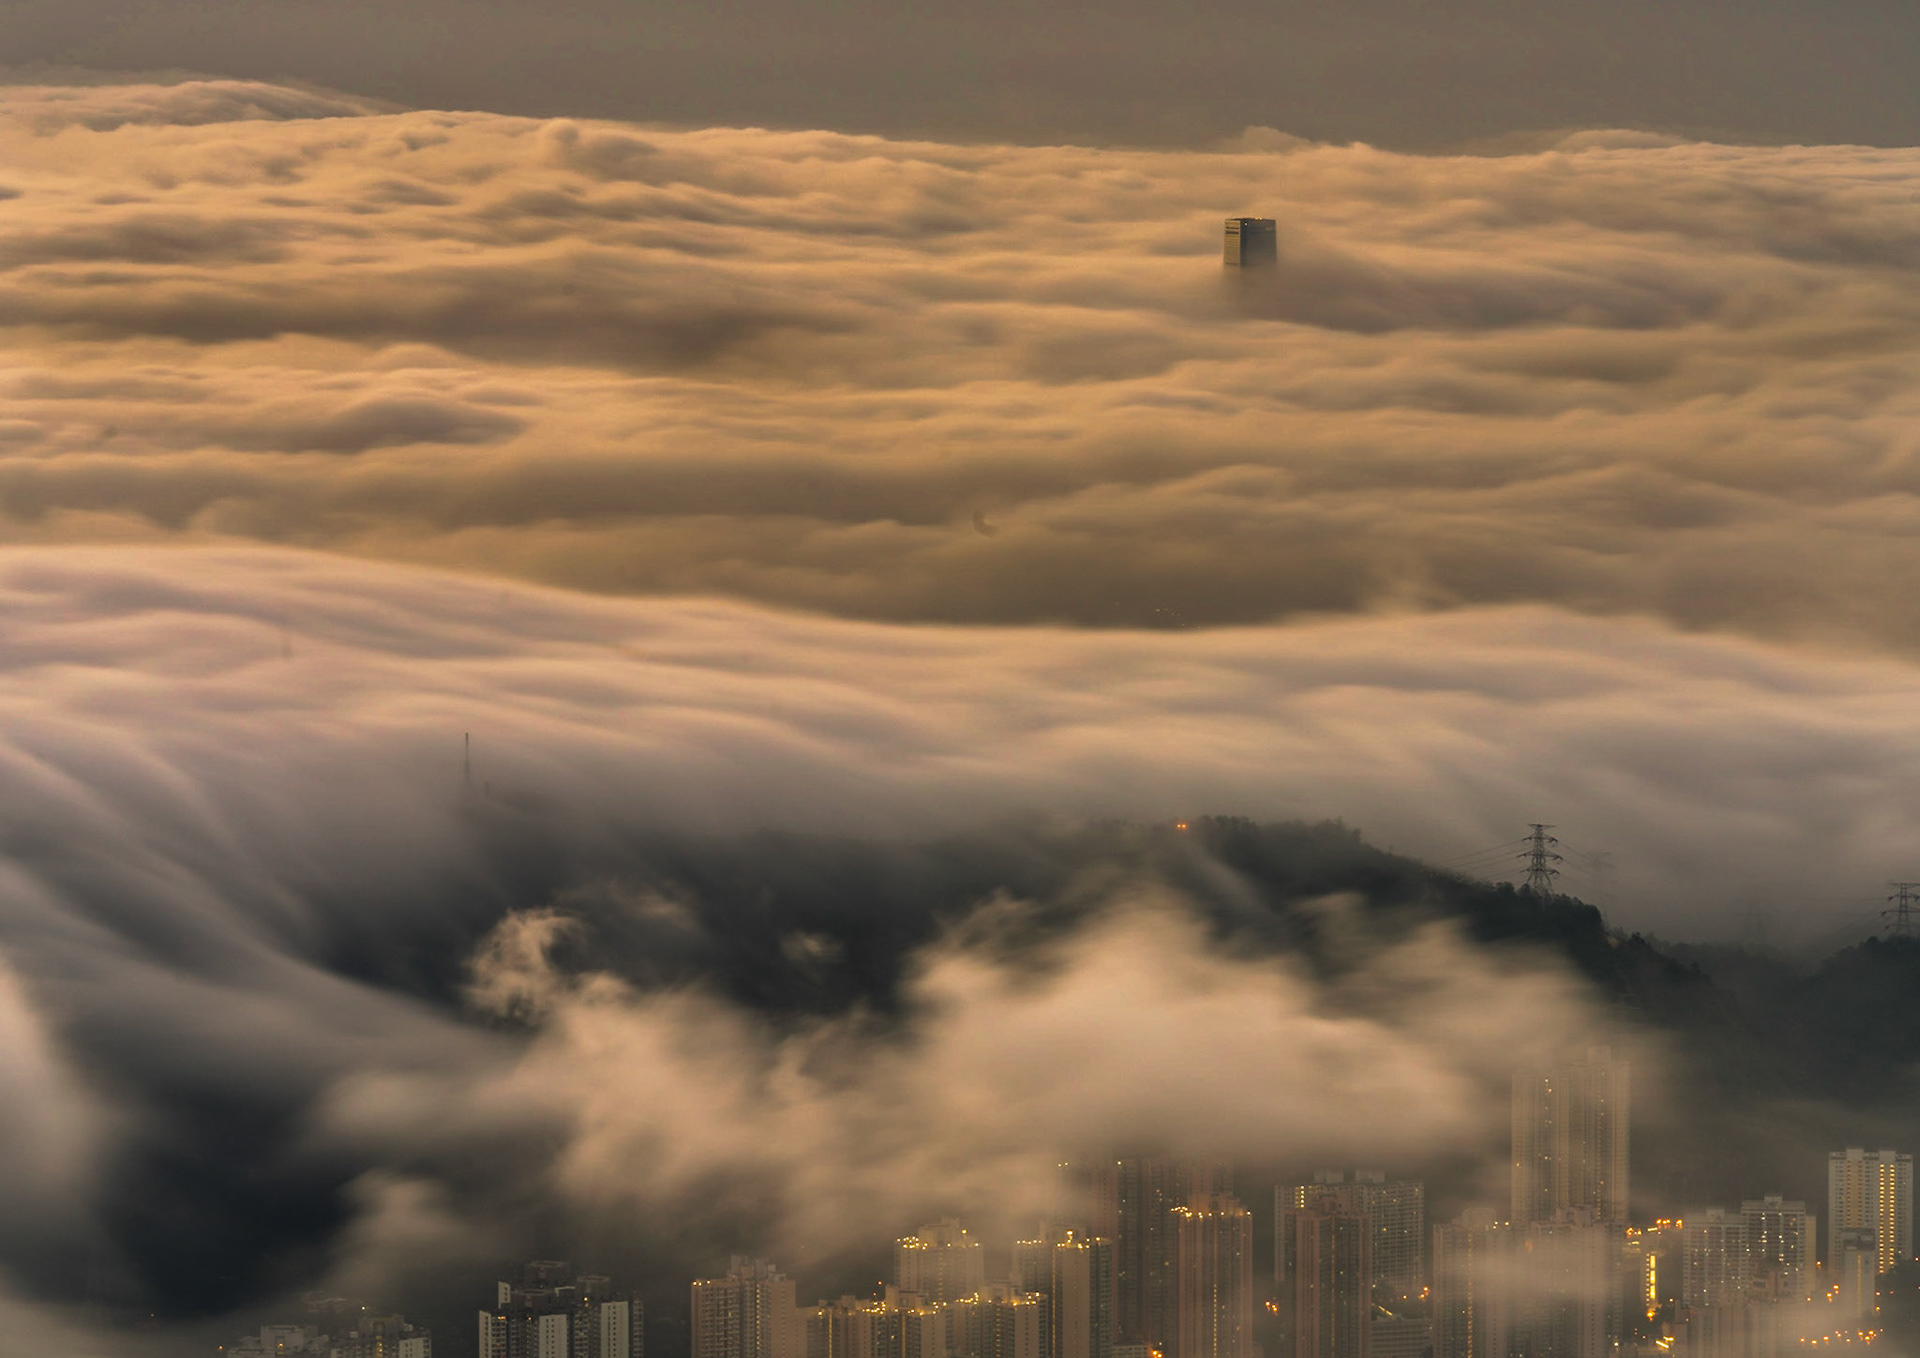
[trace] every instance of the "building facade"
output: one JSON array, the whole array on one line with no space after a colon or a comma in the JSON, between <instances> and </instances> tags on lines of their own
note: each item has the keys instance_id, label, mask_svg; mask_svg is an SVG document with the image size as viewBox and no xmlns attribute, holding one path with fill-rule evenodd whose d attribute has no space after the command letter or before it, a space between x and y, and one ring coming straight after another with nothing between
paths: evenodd
<instances>
[{"instance_id":1,"label":"building facade","mask_svg":"<svg viewBox=\"0 0 1920 1358\"><path fill-rule=\"evenodd\" d=\"M1816 1285L1814 1248L1817 1223L1802 1201L1788 1201L1778 1194L1743 1202L1741 1207L1754 1294L1781 1301L1806 1301L1814 1295Z\"/></svg>"},{"instance_id":2,"label":"building facade","mask_svg":"<svg viewBox=\"0 0 1920 1358\"><path fill-rule=\"evenodd\" d=\"M1434 1227L1432 1258L1432 1338L1434 1358L1507 1358L1508 1282L1513 1266L1513 1232L1510 1224L1497 1220L1493 1209L1468 1209L1456 1221Z\"/></svg>"},{"instance_id":3,"label":"building facade","mask_svg":"<svg viewBox=\"0 0 1920 1358\"><path fill-rule=\"evenodd\" d=\"M1277 224L1273 219L1246 217L1230 217L1225 220L1223 262L1228 268L1268 267L1277 263Z\"/></svg>"},{"instance_id":4,"label":"building facade","mask_svg":"<svg viewBox=\"0 0 1920 1358\"><path fill-rule=\"evenodd\" d=\"M794 1283L766 1261L735 1257L723 1278L696 1280L691 1284L691 1358L800 1358L804 1340Z\"/></svg>"},{"instance_id":5,"label":"building facade","mask_svg":"<svg viewBox=\"0 0 1920 1358\"><path fill-rule=\"evenodd\" d=\"M914 1235L895 1241L895 1283L901 1292L913 1294L935 1304L949 1303L977 1294L986 1282L985 1253L981 1242L970 1235L956 1220L946 1219L923 1227Z\"/></svg>"},{"instance_id":6,"label":"building facade","mask_svg":"<svg viewBox=\"0 0 1920 1358\"><path fill-rule=\"evenodd\" d=\"M1252 1213L1236 1199L1222 1194L1196 1196L1190 1205L1176 1209L1178 1314L1177 1346L1170 1358L1254 1358L1253 1327Z\"/></svg>"},{"instance_id":7,"label":"building facade","mask_svg":"<svg viewBox=\"0 0 1920 1358\"><path fill-rule=\"evenodd\" d=\"M527 1265L521 1283L499 1282L494 1307L478 1313L478 1358L644 1358L644 1305L638 1297L615 1289L608 1278L600 1275L569 1276L569 1266L563 1261L536 1261Z\"/></svg>"},{"instance_id":8,"label":"building facade","mask_svg":"<svg viewBox=\"0 0 1920 1358\"><path fill-rule=\"evenodd\" d=\"M1169 1355L1177 1345L1178 1299L1176 1285L1178 1239L1175 1210L1201 1197L1233 1194L1232 1167L1223 1164L1143 1156L1094 1167L1090 1188L1093 1206L1092 1234L1113 1240L1115 1252L1115 1343L1143 1345Z\"/></svg>"},{"instance_id":9,"label":"building facade","mask_svg":"<svg viewBox=\"0 0 1920 1358\"><path fill-rule=\"evenodd\" d=\"M1558 1061L1547 1068L1515 1074L1512 1089L1511 1220L1516 1227L1555 1220L1559 1213L1587 1210L1596 1221L1624 1227L1629 1215L1630 1181L1631 1063L1615 1058L1608 1047L1592 1047L1581 1057Z\"/></svg>"},{"instance_id":10,"label":"building facade","mask_svg":"<svg viewBox=\"0 0 1920 1358\"><path fill-rule=\"evenodd\" d=\"M1374 1304L1373 1221L1358 1205L1346 1185L1314 1196L1304 1207L1286 1213L1282 1221L1289 1234L1292 1287L1291 1316L1294 1358L1371 1358Z\"/></svg>"},{"instance_id":11,"label":"building facade","mask_svg":"<svg viewBox=\"0 0 1920 1358\"><path fill-rule=\"evenodd\" d=\"M1884 1274L1913 1258L1912 1202L1913 1156L1890 1149L1871 1151L1853 1148L1829 1154L1829 1184L1828 1221L1830 1233L1845 1230L1873 1230L1878 1242L1877 1272Z\"/></svg>"}]
</instances>

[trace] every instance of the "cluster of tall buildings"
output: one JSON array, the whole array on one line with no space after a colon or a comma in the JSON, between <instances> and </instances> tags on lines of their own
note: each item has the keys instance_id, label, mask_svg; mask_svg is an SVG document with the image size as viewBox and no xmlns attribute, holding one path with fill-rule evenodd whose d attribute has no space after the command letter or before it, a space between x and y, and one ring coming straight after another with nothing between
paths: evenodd
<instances>
[{"instance_id":1,"label":"cluster of tall buildings","mask_svg":"<svg viewBox=\"0 0 1920 1358\"><path fill-rule=\"evenodd\" d=\"M478 1313L478 1358L644 1358L644 1307L639 1297L616 1289L608 1277L593 1274L573 1275L568 1262L547 1260L528 1263L519 1282L498 1281L494 1305Z\"/></svg>"},{"instance_id":2,"label":"cluster of tall buildings","mask_svg":"<svg viewBox=\"0 0 1920 1358\"><path fill-rule=\"evenodd\" d=\"M1875 1336L1885 1275L1914 1261L1911 1154L1853 1148L1830 1153L1825 1236L1808 1204L1773 1194L1636 1223L1631 1213L1632 1070L1599 1046L1513 1076L1508 1201L1429 1226L1425 1185L1376 1170L1332 1169L1274 1188L1272 1269L1255 1286L1253 1217L1225 1164L1146 1156L1080 1168L1071 1208L995 1251L956 1220L939 1220L893 1242L893 1280L876 1295L800 1304L795 1282L766 1260L734 1258L724 1275L691 1283L691 1358L1623 1358L1770 1358ZM645 1358L640 1298L559 1261L533 1261L478 1314L478 1358ZM269 1326L222 1350L223 1358L432 1358L432 1337L408 1322L336 1299L311 1298L306 1324Z\"/></svg>"},{"instance_id":3,"label":"cluster of tall buildings","mask_svg":"<svg viewBox=\"0 0 1920 1358\"><path fill-rule=\"evenodd\" d=\"M348 1299L310 1294L305 1300L306 1317L298 1323L270 1324L216 1350L222 1358L432 1358L432 1335L397 1314L382 1314Z\"/></svg>"},{"instance_id":4,"label":"cluster of tall buildings","mask_svg":"<svg viewBox=\"0 0 1920 1358\"><path fill-rule=\"evenodd\" d=\"M939 1221L895 1242L893 1282L878 1295L799 1305L794 1283L766 1262L737 1259L726 1276L693 1284L693 1358L1257 1358L1618 1358L1625 1350L1650 1358L1784 1358L1788 1351L1873 1337L1883 1275L1913 1258L1911 1155L1851 1149L1831 1154L1825 1260L1815 1212L1778 1194L1635 1223L1631 1192L1632 1073L1628 1062L1598 1046L1513 1076L1508 1200L1429 1225L1425 1185L1369 1169L1326 1170L1274 1190L1271 1288L1255 1285L1253 1219L1227 1166L1158 1157L1102 1163L1083 1175L1078 1216L993 1252L956 1221Z\"/></svg>"},{"instance_id":5,"label":"cluster of tall buildings","mask_svg":"<svg viewBox=\"0 0 1920 1358\"><path fill-rule=\"evenodd\" d=\"M1510 1204L1506 1216L1481 1207L1434 1228L1429 1276L1432 1358L1603 1358L1629 1348L1649 1355L1679 1352L1697 1358L1779 1358L1791 1351L1874 1336L1881 1276L1912 1258L1912 1157L1892 1150L1834 1152L1829 1158L1828 1250L1824 1266L1817 1257L1817 1219L1804 1203L1773 1195L1743 1201L1738 1209L1706 1208L1636 1226L1630 1221L1630 1069L1604 1047L1514 1078Z\"/></svg>"},{"instance_id":6,"label":"cluster of tall buildings","mask_svg":"<svg viewBox=\"0 0 1920 1358\"><path fill-rule=\"evenodd\" d=\"M1425 1196L1421 1182L1388 1180L1381 1171L1321 1171L1310 1183L1275 1188L1275 1308L1286 1324L1293 1358L1422 1358L1429 1340L1424 1280Z\"/></svg>"},{"instance_id":7,"label":"cluster of tall buildings","mask_svg":"<svg viewBox=\"0 0 1920 1358\"><path fill-rule=\"evenodd\" d=\"M797 1305L794 1283L765 1261L735 1259L726 1276L692 1284L692 1358L1153 1358L1255 1358L1252 1213L1231 1192L1231 1174L1224 1166L1149 1157L1096 1166L1087 1177L1086 1208L1074 1224L1049 1221L1004 1252L1004 1276L991 1276L984 1243L953 1219L933 1223L894 1243L894 1280L877 1296Z\"/></svg>"},{"instance_id":8,"label":"cluster of tall buildings","mask_svg":"<svg viewBox=\"0 0 1920 1358\"><path fill-rule=\"evenodd\" d=\"M478 1313L478 1358L644 1358L644 1307L638 1296L616 1289L604 1275L575 1275L566 1261L528 1262L518 1282L502 1281L495 1285L494 1304ZM433 1358L433 1336L397 1315L384 1315L349 1300L312 1295L306 1298L307 1317L302 1323L269 1325L217 1351L220 1358Z\"/></svg>"}]
</instances>

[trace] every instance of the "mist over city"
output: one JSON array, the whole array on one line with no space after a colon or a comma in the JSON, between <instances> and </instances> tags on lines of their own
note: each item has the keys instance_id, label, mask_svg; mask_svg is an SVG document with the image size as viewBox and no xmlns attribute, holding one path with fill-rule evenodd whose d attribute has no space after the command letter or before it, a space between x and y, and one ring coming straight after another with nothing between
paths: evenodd
<instances>
[{"instance_id":1,"label":"mist over city","mask_svg":"<svg viewBox=\"0 0 1920 1358\"><path fill-rule=\"evenodd\" d=\"M1920 1099L1920 158L1910 66L1920 15L1893 5L1353 5L733 5L24 1L0 14L0 1086L0 1358L1804 1358L1841 1348L1920 1358L1911 1181Z\"/></svg>"}]
</instances>

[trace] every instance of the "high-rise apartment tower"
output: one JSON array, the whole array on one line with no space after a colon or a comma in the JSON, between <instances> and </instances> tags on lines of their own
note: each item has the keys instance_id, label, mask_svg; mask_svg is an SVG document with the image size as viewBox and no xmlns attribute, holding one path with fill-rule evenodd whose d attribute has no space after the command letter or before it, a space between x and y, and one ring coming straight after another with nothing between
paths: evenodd
<instances>
[{"instance_id":1,"label":"high-rise apartment tower","mask_svg":"<svg viewBox=\"0 0 1920 1358\"><path fill-rule=\"evenodd\" d=\"M1290 1284L1287 1212L1303 1209L1317 1197L1337 1189L1352 1206L1370 1217L1374 1234L1373 1277L1379 1301L1417 1298L1425 1282L1426 1233L1424 1185L1419 1181L1389 1180L1381 1170L1355 1170L1348 1174L1335 1170L1316 1171L1313 1182L1275 1188L1276 1233L1275 1283L1283 1289Z\"/></svg>"},{"instance_id":2,"label":"high-rise apartment tower","mask_svg":"<svg viewBox=\"0 0 1920 1358\"><path fill-rule=\"evenodd\" d=\"M697 1280L691 1284L691 1358L800 1358L804 1335L796 1302L795 1283L766 1261L735 1258L724 1278Z\"/></svg>"},{"instance_id":3,"label":"high-rise apartment tower","mask_svg":"<svg viewBox=\"0 0 1920 1358\"><path fill-rule=\"evenodd\" d=\"M1295 1358L1370 1358L1374 1309L1373 1220L1354 1200L1349 1185L1315 1195L1305 1207L1285 1213L1282 1219L1291 1233L1292 1313Z\"/></svg>"},{"instance_id":4,"label":"high-rise apartment tower","mask_svg":"<svg viewBox=\"0 0 1920 1358\"><path fill-rule=\"evenodd\" d=\"M1870 1151L1854 1148L1829 1154L1829 1241L1838 1241L1838 1231L1869 1229L1877 1232L1877 1271L1883 1274L1913 1258L1912 1202L1913 1156L1888 1149ZM1830 1244L1829 1257L1835 1253Z\"/></svg>"},{"instance_id":5,"label":"high-rise apartment tower","mask_svg":"<svg viewBox=\"0 0 1920 1358\"><path fill-rule=\"evenodd\" d=\"M956 1220L947 1219L922 1227L915 1235L895 1241L895 1283L901 1292L917 1294L930 1303L950 1303L979 1292L985 1281L985 1262L983 1244L969 1234Z\"/></svg>"},{"instance_id":6,"label":"high-rise apartment tower","mask_svg":"<svg viewBox=\"0 0 1920 1358\"><path fill-rule=\"evenodd\" d=\"M1814 1264L1815 1220L1802 1201L1788 1201L1777 1195L1769 1195L1761 1199L1744 1201L1741 1210L1755 1294L1781 1301L1804 1301L1812 1297L1815 1285Z\"/></svg>"},{"instance_id":7,"label":"high-rise apartment tower","mask_svg":"<svg viewBox=\"0 0 1920 1358\"><path fill-rule=\"evenodd\" d=\"M1586 1210L1596 1222L1623 1226L1628 1219L1631 1100L1629 1062L1614 1057L1608 1047L1592 1047L1582 1057L1558 1061L1545 1069L1516 1073L1512 1091L1512 1223L1517 1227L1554 1220L1563 1212Z\"/></svg>"},{"instance_id":8,"label":"high-rise apartment tower","mask_svg":"<svg viewBox=\"0 0 1920 1358\"><path fill-rule=\"evenodd\" d=\"M1455 1222L1436 1226L1433 1233L1432 1336L1434 1358L1507 1358L1510 1280L1514 1267L1513 1229L1487 1207L1465 1211Z\"/></svg>"},{"instance_id":9,"label":"high-rise apartment tower","mask_svg":"<svg viewBox=\"0 0 1920 1358\"><path fill-rule=\"evenodd\" d=\"M1232 1169L1223 1164L1148 1157L1122 1160L1097 1167L1092 1174L1093 1233L1115 1241L1116 1343L1137 1343L1169 1355L1177 1342L1178 1295L1175 1275L1178 1241L1174 1210L1210 1195L1232 1195Z\"/></svg>"},{"instance_id":10,"label":"high-rise apartment tower","mask_svg":"<svg viewBox=\"0 0 1920 1358\"><path fill-rule=\"evenodd\" d=\"M1190 1205L1176 1209L1177 1249L1178 1342L1173 1358L1253 1358L1252 1213L1233 1197L1217 1195L1196 1196Z\"/></svg>"}]
</instances>

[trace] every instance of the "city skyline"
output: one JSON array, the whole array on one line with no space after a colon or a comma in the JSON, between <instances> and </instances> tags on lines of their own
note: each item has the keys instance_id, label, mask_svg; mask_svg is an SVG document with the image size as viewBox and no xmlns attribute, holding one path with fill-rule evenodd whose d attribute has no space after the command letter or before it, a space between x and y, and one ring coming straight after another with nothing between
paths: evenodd
<instances>
[{"instance_id":1,"label":"city skyline","mask_svg":"<svg viewBox=\"0 0 1920 1358\"><path fill-rule=\"evenodd\" d=\"M1668 1203L1625 1211L1632 1067L1605 1047L1587 1046L1512 1073L1512 1214L1472 1206L1451 1222L1425 1225L1425 1185L1372 1169L1317 1169L1309 1180L1275 1184L1267 1338L1298 1358L1516 1358L1540 1352L1586 1358L1677 1352L1690 1358L1780 1358L1836 1337L1870 1341L1888 1325L1886 1276L1912 1267L1910 1153L1837 1150L1827 1156L1830 1214L1824 1238L1807 1204L1774 1193L1670 1216ZM1231 1193L1239 1172L1227 1164L1152 1157L1055 1165L1055 1216L1032 1235L993 1249L957 1218L941 1218L893 1241L891 1277L876 1294L802 1304L799 1285L768 1260L735 1255L723 1276L692 1279L689 1334L692 1358L1179 1358L1251 1358L1258 1353L1253 1213ZM531 1261L478 1317L483 1358L644 1358L643 1307L631 1290L557 1260ZM221 1351L343 1358L433 1358L431 1332L344 1300L312 1295L307 1324L270 1324ZM1863 1213L1891 1223L1889 1251Z\"/></svg>"}]
</instances>

